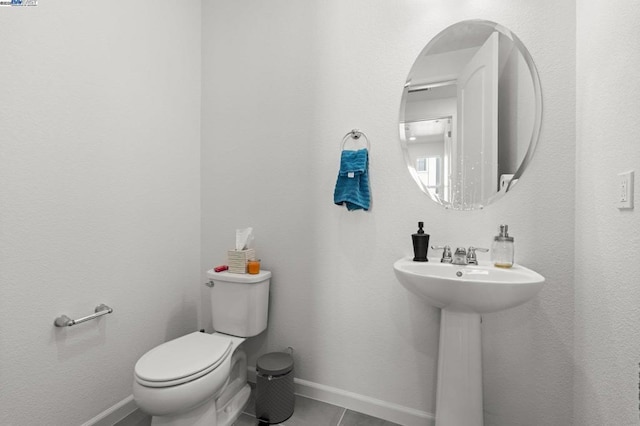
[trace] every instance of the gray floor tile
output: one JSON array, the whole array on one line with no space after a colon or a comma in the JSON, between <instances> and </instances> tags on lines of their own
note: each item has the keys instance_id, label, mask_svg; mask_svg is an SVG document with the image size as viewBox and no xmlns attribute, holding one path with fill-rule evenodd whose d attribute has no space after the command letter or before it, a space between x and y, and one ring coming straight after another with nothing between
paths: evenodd
<instances>
[{"instance_id":1,"label":"gray floor tile","mask_svg":"<svg viewBox=\"0 0 640 426\"><path fill-rule=\"evenodd\" d=\"M329 404L300 396L296 396L296 400L294 412L291 418L282 423L281 426L399 426L397 424ZM255 400L252 392L252 396L243 413L234 424L234 426L259 426L262 424L254 417L255 409ZM115 426L149 426L151 423L151 417L138 410L124 419L117 423Z\"/></svg>"},{"instance_id":2,"label":"gray floor tile","mask_svg":"<svg viewBox=\"0 0 640 426\"><path fill-rule=\"evenodd\" d=\"M349 410L348 409L345 413L339 426L400 426L395 423L390 422L364 414Z\"/></svg>"},{"instance_id":3,"label":"gray floor tile","mask_svg":"<svg viewBox=\"0 0 640 426\"><path fill-rule=\"evenodd\" d=\"M139 410L137 410L132 413L120 421L113 426L151 426L151 416L148 415Z\"/></svg>"},{"instance_id":4,"label":"gray floor tile","mask_svg":"<svg viewBox=\"0 0 640 426\"><path fill-rule=\"evenodd\" d=\"M292 417L283 423L284 426L337 426L344 412L344 408L307 398L296 396L295 407Z\"/></svg>"},{"instance_id":5,"label":"gray floor tile","mask_svg":"<svg viewBox=\"0 0 640 426\"><path fill-rule=\"evenodd\" d=\"M255 417L243 413L236 421L233 425L234 426L257 426L259 423L256 419Z\"/></svg>"}]
</instances>

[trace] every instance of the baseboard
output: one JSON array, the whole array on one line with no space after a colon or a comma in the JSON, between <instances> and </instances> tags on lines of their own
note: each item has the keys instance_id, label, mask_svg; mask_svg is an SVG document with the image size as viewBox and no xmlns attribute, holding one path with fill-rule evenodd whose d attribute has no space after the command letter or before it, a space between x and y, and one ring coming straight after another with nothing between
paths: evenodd
<instances>
[{"instance_id":1,"label":"baseboard","mask_svg":"<svg viewBox=\"0 0 640 426\"><path fill-rule=\"evenodd\" d=\"M298 395L324 402L369 415L405 426L435 426L435 416L430 413L418 410L332 387L297 378L294 378L295 392ZM137 409L133 396L131 395L86 422L81 426L112 426L132 413ZM254 367L247 367L248 381L256 383L256 371Z\"/></svg>"},{"instance_id":2,"label":"baseboard","mask_svg":"<svg viewBox=\"0 0 640 426\"><path fill-rule=\"evenodd\" d=\"M134 400L133 395L129 395L129 396L96 416L88 421L82 424L82 426L112 426L132 413L138 408Z\"/></svg>"},{"instance_id":3,"label":"baseboard","mask_svg":"<svg viewBox=\"0 0 640 426\"><path fill-rule=\"evenodd\" d=\"M430 413L414 409L397 404L384 401L347 391L297 378L294 378L295 392L298 395L335 405L379 418L405 426L435 426L435 416ZM248 381L256 383L256 371L254 367L248 367Z\"/></svg>"}]
</instances>

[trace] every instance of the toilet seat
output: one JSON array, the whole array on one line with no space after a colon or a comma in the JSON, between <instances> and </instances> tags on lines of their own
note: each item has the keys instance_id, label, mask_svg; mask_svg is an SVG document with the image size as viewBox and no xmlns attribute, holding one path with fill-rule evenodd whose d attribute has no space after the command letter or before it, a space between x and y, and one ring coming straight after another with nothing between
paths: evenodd
<instances>
[{"instance_id":1,"label":"toilet seat","mask_svg":"<svg viewBox=\"0 0 640 426\"><path fill-rule=\"evenodd\" d=\"M174 386L194 380L207 374L214 370L230 356L233 348L232 338L218 334L208 334L200 332L194 332L162 344L151 350L141 357L135 366L135 377L137 382L143 386L159 388Z\"/></svg>"}]
</instances>

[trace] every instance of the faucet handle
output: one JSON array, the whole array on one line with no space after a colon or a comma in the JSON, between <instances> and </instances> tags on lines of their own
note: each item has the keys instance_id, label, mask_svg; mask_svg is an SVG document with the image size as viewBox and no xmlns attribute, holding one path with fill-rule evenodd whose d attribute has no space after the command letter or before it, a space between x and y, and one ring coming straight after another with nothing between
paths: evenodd
<instances>
[{"instance_id":1,"label":"faucet handle","mask_svg":"<svg viewBox=\"0 0 640 426\"><path fill-rule=\"evenodd\" d=\"M474 251L483 252L487 252L490 250L486 248L482 248L470 246L468 249L469 252L476 252Z\"/></svg>"},{"instance_id":2,"label":"faucet handle","mask_svg":"<svg viewBox=\"0 0 640 426\"><path fill-rule=\"evenodd\" d=\"M468 264L472 264L476 265L478 264L476 255L476 251L483 252L487 252L490 250L486 248L481 248L470 246L467 253L467 258Z\"/></svg>"},{"instance_id":3,"label":"faucet handle","mask_svg":"<svg viewBox=\"0 0 640 426\"><path fill-rule=\"evenodd\" d=\"M443 250L441 261L441 263L450 263L452 262L452 258L451 249L449 245L444 245L446 246L431 246L431 249L436 250Z\"/></svg>"}]
</instances>

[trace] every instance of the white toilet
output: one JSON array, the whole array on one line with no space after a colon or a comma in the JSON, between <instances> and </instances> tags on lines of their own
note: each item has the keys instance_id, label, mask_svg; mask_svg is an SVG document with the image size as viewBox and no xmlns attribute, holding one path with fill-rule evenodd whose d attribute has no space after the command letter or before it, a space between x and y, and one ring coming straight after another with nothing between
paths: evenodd
<instances>
[{"instance_id":1,"label":"white toilet","mask_svg":"<svg viewBox=\"0 0 640 426\"><path fill-rule=\"evenodd\" d=\"M267 323L269 289L271 272L263 270L255 275L223 272L217 273L212 270L207 272L210 282L213 326L216 331L212 334L194 332L162 344L150 350L139 359L135 366L133 396L139 408L152 416L152 425L192 426L196 425L219 426L230 426L238 418L250 395L250 388L247 382L247 364L246 355L241 345L247 337L255 336L266 329Z\"/></svg>"}]
</instances>

